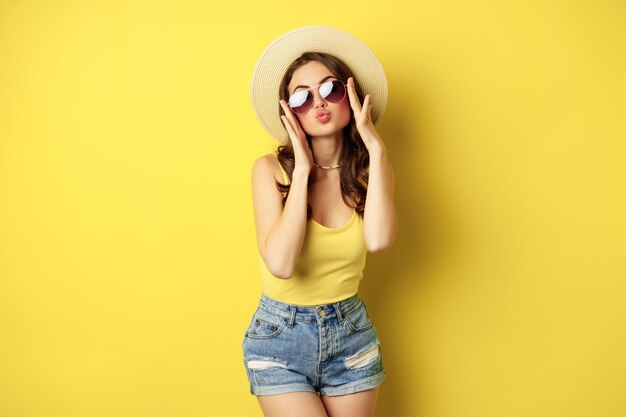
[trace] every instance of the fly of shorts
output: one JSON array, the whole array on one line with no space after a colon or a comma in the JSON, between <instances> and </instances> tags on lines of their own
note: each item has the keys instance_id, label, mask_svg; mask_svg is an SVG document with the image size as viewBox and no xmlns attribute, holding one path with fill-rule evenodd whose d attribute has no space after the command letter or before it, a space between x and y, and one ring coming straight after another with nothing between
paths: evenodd
<instances>
[{"instance_id":1,"label":"fly of shorts","mask_svg":"<svg viewBox=\"0 0 626 417\"><path fill-rule=\"evenodd\" d=\"M343 395L374 388L381 384L385 377L378 333L363 301L356 294L344 300L335 303L313 306L302 306L284 303L270 298L263 294L245 333L242 344L244 364L250 385L250 393L256 395L271 395L299 391L316 392L322 395Z\"/></svg>"}]
</instances>

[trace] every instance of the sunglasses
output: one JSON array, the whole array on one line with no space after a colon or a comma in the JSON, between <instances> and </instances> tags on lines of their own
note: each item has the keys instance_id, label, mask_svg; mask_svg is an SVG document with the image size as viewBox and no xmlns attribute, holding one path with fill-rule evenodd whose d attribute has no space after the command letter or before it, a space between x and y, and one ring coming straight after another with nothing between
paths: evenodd
<instances>
[{"instance_id":1,"label":"sunglasses","mask_svg":"<svg viewBox=\"0 0 626 417\"><path fill-rule=\"evenodd\" d=\"M300 90L291 95L288 102L289 106L295 113L302 114L310 110L314 101L313 88L318 88L319 93L322 98L332 103L336 103L340 101L345 97L347 88L344 82L337 80L331 80L305 90Z\"/></svg>"}]
</instances>

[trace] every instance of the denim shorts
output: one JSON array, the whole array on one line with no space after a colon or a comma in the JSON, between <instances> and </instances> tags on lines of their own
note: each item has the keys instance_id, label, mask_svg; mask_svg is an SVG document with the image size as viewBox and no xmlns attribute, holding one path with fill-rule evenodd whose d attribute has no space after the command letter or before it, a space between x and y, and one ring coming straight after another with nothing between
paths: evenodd
<instances>
[{"instance_id":1,"label":"denim shorts","mask_svg":"<svg viewBox=\"0 0 626 417\"><path fill-rule=\"evenodd\" d=\"M339 302L312 306L303 306L284 303L270 298L263 294L245 333L242 344L244 364L250 384L250 393L256 395L272 395L300 391L314 392L330 396L343 395L378 387L385 377L378 333L363 301L356 294Z\"/></svg>"}]
</instances>

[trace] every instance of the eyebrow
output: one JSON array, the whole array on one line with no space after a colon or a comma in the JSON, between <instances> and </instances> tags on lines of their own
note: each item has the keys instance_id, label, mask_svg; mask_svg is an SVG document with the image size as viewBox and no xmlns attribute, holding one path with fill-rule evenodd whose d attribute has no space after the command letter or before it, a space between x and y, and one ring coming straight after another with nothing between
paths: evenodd
<instances>
[{"instance_id":1,"label":"eyebrow","mask_svg":"<svg viewBox=\"0 0 626 417\"><path fill-rule=\"evenodd\" d=\"M319 84L323 83L326 80L330 78L337 78L333 75L328 75L321 80L320 80ZM292 93L296 91L298 88L305 87L310 87L307 85L299 85L295 87Z\"/></svg>"}]
</instances>

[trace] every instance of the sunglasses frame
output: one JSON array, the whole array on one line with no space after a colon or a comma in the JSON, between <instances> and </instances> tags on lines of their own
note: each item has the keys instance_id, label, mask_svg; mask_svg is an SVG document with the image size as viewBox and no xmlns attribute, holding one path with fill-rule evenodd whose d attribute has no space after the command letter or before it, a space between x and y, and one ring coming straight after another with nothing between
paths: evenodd
<instances>
[{"instance_id":1,"label":"sunglasses frame","mask_svg":"<svg viewBox=\"0 0 626 417\"><path fill-rule=\"evenodd\" d=\"M341 99L334 102L330 101L332 103L337 103L342 101L347 95L347 90L348 88L346 82L337 78L333 79L329 79L318 85L297 91L291 94L288 98L287 103L291 110L298 114L304 114L308 112L313 107L313 103L309 108L304 111L296 111L294 107L292 107L290 102L292 97L296 94L305 91L309 91L312 95L315 88L322 99L326 100L326 98L321 95L318 89L323 85L327 84L329 82L339 81L344 87L344 94ZM300 105L295 108L301 107Z\"/></svg>"}]
</instances>

